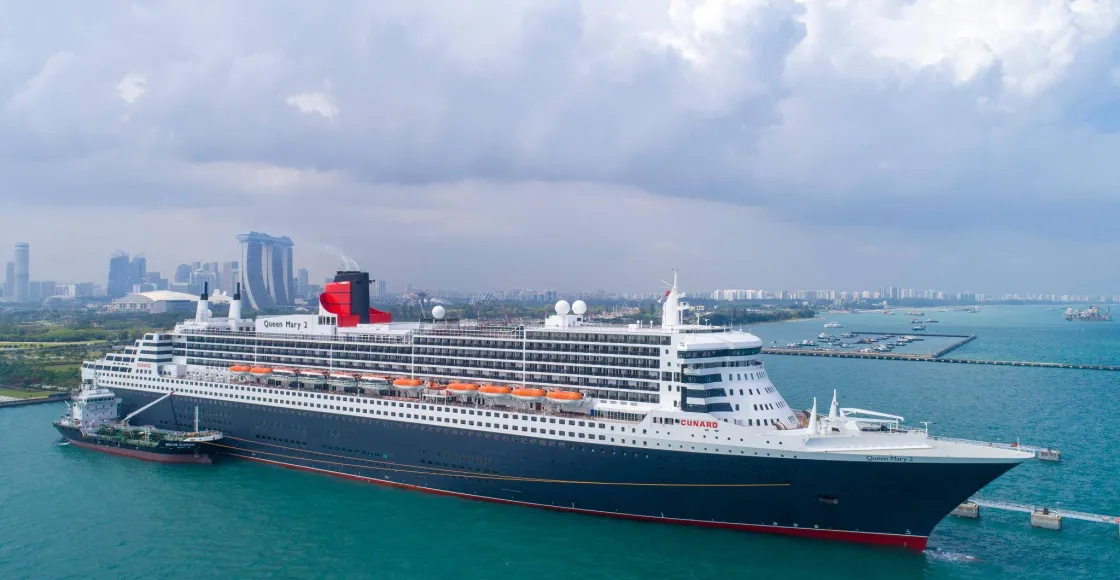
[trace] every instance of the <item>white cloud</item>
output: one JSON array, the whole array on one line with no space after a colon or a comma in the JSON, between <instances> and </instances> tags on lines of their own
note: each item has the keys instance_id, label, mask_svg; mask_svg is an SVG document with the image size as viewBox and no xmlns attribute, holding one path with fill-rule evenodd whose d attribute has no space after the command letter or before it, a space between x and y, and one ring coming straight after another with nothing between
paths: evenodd
<instances>
[{"instance_id":1,"label":"white cloud","mask_svg":"<svg viewBox=\"0 0 1120 580\"><path fill-rule=\"evenodd\" d=\"M221 206L252 194L333 201L360 193L384 204L392 187L447 189L452 184L479 184L473 202L494 214L488 232L474 235L502 253L516 204L478 202L504 184L562 184L566 193L614 188L640 192L699 222L688 209L753 208L785 220L789 232L856 224L891 240L923 230L1027 230L1065 244L1112 229L1100 217L1120 208L1114 159L1120 156L1120 135L1101 101L1117 84L1120 0L543 0L539 2L420 0L402 3L291 3L286 10L267 10L253 4L203 0L185 7L172 4L138 10L78 4L64 14L15 5L4 17L14 24L0 41L0 169L7 181L3 204L55 204L55 209L118 204ZM405 221L445 215L419 204L392 214ZM736 259L732 247L702 253L713 268ZM1054 219L1060 207L1095 207L1089 218ZM577 235L559 228L540 246L562 247ZM662 248L703 247L689 240L661 240ZM305 206L287 202L277 209L302 216ZM898 219L920 207L925 220ZM121 99L134 105L121 124ZM419 196L447 208L450 200ZM531 196L528 185L510 190ZM578 198L594 209L594 196Z\"/></svg>"},{"instance_id":2,"label":"white cloud","mask_svg":"<svg viewBox=\"0 0 1120 580\"><path fill-rule=\"evenodd\" d=\"M116 88L121 99L130 104L135 103L147 90L147 80L144 75L136 73L130 73L123 76Z\"/></svg>"},{"instance_id":3,"label":"white cloud","mask_svg":"<svg viewBox=\"0 0 1120 580\"><path fill-rule=\"evenodd\" d=\"M334 119L338 113L338 109L332 98L322 92L297 93L286 98L286 103L297 108L302 112L308 114L316 113L327 119Z\"/></svg>"},{"instance_id":4,"label":"white cloud","mask_svg":"<svg viewBox=\"0 0 1120 580\"><path fill-rule=\"evenodd\" d=\"M50 55L38 70L36 74L27 79L22 85L18 91L11 95L6 104L9 110L32 105L51 90L51 85L56 82L57 78L62 75L75 59L74 54L68 51L61 51Z\"/></svg>"}]
</instances>

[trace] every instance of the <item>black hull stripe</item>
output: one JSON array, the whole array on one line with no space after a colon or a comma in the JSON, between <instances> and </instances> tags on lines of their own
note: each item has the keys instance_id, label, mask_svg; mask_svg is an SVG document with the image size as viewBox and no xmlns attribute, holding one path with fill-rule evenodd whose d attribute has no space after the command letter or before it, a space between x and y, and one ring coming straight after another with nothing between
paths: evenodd
<instances>
[{"instance_id":1,"label":"black hull stripe","mask_svg":"<svg viewBox=\"0 0 1120 580\"><path fill-rule=\"evenodd\" d=\"M838 539L869 544L898 546L924 551L928 540L927 536L836 530L824 530L784 526L766 526L717 521L692 520L679 518L650 516L535 503L470 494L397 482L273 460L234 453L221 452L227 456L272 464L283 467L316 472L400 488L469 499L591 515L604 516L641 521L651 521L696 526L738 530L824 539Z\"/></svg>"},{"instance_id":2,"label":"black hull stripe","mask_svg":"<svg viewBox=\"0 0 1120 580\"><path fill-rule=\"evenodd\" d=\"M636 482L581 481L480 474L466 471L435 468L355 458L307 450L299 450L274 444L226 436L225 439L237 440L259 445L318 455L323 455L344 460L309 458L258 450L254 453L290 459L359 468L375 468L385 471L424 475L512 481L525 482L582 485L626 486L639 487L718 487L722 488L781 487L788 487L790 483L658 483ZM217 443L209 443L209 445L233 450L241 450L241 448ZM360 465L345 461L361 461L373 465ZM398 467L388 469L383 465L392 465Z\"/></svg>"}]
</instances>

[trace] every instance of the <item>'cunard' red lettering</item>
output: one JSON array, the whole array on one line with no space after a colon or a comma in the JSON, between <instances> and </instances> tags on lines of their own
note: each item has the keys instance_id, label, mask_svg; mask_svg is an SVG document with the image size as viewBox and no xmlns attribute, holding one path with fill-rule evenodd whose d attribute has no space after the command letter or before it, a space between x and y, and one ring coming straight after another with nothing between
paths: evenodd
<instances>
[{"instance_id":1,"label":"'cunard' red lettering","mask_svg":"<svg viewBox=\"0 0 1120 580\"><path fill-rule=\"evenodd\" d=\"M684 426L687 426L709 428L718 428L719 424L717 421L703 421L687 419L682 419L680 423Z\"/></svg>"}]
</instances>

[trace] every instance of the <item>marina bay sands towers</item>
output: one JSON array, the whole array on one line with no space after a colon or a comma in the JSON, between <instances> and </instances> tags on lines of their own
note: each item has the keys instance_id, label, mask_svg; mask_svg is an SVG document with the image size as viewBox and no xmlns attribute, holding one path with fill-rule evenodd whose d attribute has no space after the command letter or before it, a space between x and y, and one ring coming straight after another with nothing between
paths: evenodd
<instances>
[{"instance_id":1,"label":"marina bay sands towers","mask_svg":"<svg viewBox=\"0 0 1120 580\"><path fill-rule=\"evenodd\" d=\"M261 310L292 305L295 297L295 288L292 251L294 244L289 236L277 237L257 232L251 232L237 236L241 246L241 273L243 297L253 309Z\"/></svg>"}]
</instances>

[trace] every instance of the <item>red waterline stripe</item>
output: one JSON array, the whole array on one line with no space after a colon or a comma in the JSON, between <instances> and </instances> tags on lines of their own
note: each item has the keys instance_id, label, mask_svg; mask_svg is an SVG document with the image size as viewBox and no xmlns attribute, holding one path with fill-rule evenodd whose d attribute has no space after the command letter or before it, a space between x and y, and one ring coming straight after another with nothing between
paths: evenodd
<instances>
[{"instance_id":1,"label":"red waterline stripe","mask_svg":"<svg viewBox=\"0 0 1120 580\"><path fill-rule=\"evenodd\" d=\"M70 443L82 448L133 458L160 463L211 463L209 457L203 454L198 458L192 455L163 454L99 445L81 441L67 439Z\"/></svg>"},{"instance_id":2,"label":"red waterline stripe","mask_svg":"<svg viewBox=\"0 0 1120 580\"><path fill-rule=\"evenodd\" d=\"M327 474L353 480L386 485L399 488L422 491L434 494L512 505L519 505L565 512L608 516L623 519L744 531L885 546L903 547L919 551L926 549L928 537L924 536L802 528L667 518L650 516L617 513L579 508L524 502L500 498L494 498L419 486L316 468L234 453L222 452L224 455L268 463L294 469Z\"/></svg>"}]
</instances>

